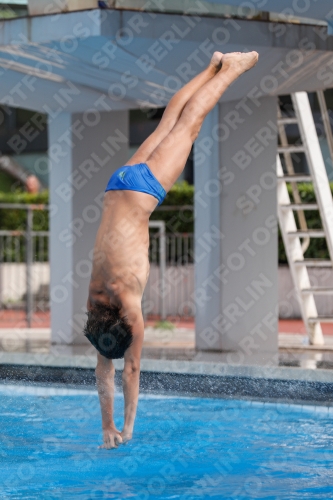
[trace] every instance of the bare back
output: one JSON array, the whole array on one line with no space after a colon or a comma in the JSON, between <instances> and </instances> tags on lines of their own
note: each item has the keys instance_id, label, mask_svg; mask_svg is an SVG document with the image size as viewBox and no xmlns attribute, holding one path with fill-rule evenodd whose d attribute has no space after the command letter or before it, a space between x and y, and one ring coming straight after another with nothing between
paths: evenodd
<instances>
[{"instance_id":1,"label":"bare back","mask_svg":"<svg viewBox=\"0 0 333 500\"><path fill-rule=\"evenodd\" d=\"M139 192L126 190L120 191L116 190L105 192L102 218L97 234L94 249L92 274L89 289L89 299L90 303L107 300L111 303L121 305L122 298L127 295L136 296L140 302L149 274L149 262L148 258L149 238L149 218L158 201L151 195Z\"/></svg>"}]
</instances>

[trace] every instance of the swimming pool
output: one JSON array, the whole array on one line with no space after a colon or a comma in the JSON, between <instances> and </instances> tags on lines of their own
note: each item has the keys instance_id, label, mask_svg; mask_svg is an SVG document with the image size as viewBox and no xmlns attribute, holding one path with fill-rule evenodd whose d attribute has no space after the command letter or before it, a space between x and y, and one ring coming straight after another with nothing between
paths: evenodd
<instances>
[{"instance_id":1,"label":"swimming pool","mask_svg":"<svg viewBox=\"0 0 333 500\"><path fill-rule=\"evenodd\" d=\"M286 405L235 400L154 396L142 395L140 400L134 438L130 443L115 450L98 449L97 445L101 443L100 414L96 391L10 385L0 385L1 403L0 411L1 439L0 499L141 499L192 499L205 498L228 499L332 499L333 483L333 413L326 407ZM117 394L115 404L116 423L120 428L123 403L122 396Z\"/></svg>"}]
</instances>

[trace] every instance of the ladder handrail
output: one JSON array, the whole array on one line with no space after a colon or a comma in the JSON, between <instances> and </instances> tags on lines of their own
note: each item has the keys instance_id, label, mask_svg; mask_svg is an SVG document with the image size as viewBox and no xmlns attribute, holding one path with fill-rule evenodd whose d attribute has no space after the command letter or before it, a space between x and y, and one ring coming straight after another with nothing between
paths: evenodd
<instances>
[{"instance_id":1,"label":"ladder handrail","mask_svg":"<svg viewBox=\"0 0 333 500\"><path fill-rule=\"evenodd\" d=\"M286 147L290 144L288 142L284 124L279 123L279 121L282 117L281 111L278 105L278 131L282 147ZM290 152L285 152L284 156L286 164L287 172L291 175L295 173L293 164ZM301 229L306 230L308 229L304 211L300 210L297 213L298 221ZM301 198L298 187L297 183L293 182L291 184L293 196L296 203L301 203ZM303 239L302 244L302 248L304 254L309 246L310 242L310 238L308 237Z\"/></svg>"},{"instance_id":2,"label":"ladder handrail","mask_svg":"<svg viewBox=\"0 0 333 500\"><path fill-rule=\"evenodd\" d=\"M333 287L317 287L311 285L308 267L311 263L311 259L304 259L304 254L311 238L322 237L326 239L330 260L316 262L316 266L333 267L333 200L329 181L320 145L308 96L306 92L299 92L291 95L295 118L291 119L285 119L280 115L282 110L278 109L278 128L281 146L278 147L277 157L278 193L278 213L281 232L297 297L300 307L302 316L310 342L316 345L322 345L324 341L321 325L321 318L318 314L315 298L315 294L333 294ZM310 174L305 180L312 181L315 197L315 203L303 203L300 197L297 183L304 181L304 174L295 175L291 152L304 151ZM331 154L333 155L333 137L328 118L326 103L323 103L324 95L322 92L318 97ZM323 229L310 230L306 227L305 210L314 208L318 209ZM288 144L285 126L291 123L297 124L299 129L301 145L294 147ZM284 175L280 158L280 154L284 155L287 173ZM287 183L291 183L294 202L291 201L287 187ZM295 211L300 214L299 219L299 230L296 224ZM333 321L333 316L324 317L325 322ZM302 244L300 239L306 235L306 245Z\"/></svg>"},{"instance_id":3,"label":"ladder handrail","mask_svg":"<svg viewBox=\"0 0 333 500\"><path fill-rule=\"evenodd\" d=\"M330 258L333 262L333 200L325 165L316 130L310 105L308 96L306 92L299 92L291 95L296 115L299 120L299 125L302 141L305 147L309 169L313 180L314 189L322 221L323 227L325 231Z\"/></svg>"},{"instance_id":4,"label":"ladder handrail","mask_svg":"<svg viewBox=\"0 0 333 500\"><path fill-rule=\"evenodd\" d=\"M320 109L321 113L321 117L323 122L325 133L328 145L331 160L333 166L333 135L328 114L328 111L325 98L324 92L321 90L322 91L317 91L317 96Z\"/></svg>"},{"instance_id":5,"label":"ladder handrail","mask_svg":"<svg viewBox=\"0 0 333 500\"><path fill-rule=\"evenodd\" d=\"M292 242L288 240L288 232L297 230L296 222L292 210L282 210L281 206L290 204L290 198L286 184L281 182L277 186L278 206L278 213L280 224L281 234L283 239L291 273L294 284L297 292L303 288L310 288L311 284L307 270L305 266L298 268L292 264L296 261L300 261L304 260L302 247L300 242L300 238L294 238ZM307 317L318 317L316 305L313 295L310 295L304 300L298 292L298 300L302 317L304 323L311 343L323 346L324 342L320 323L309 324ZM283 170L279 154L277 154L277 176L283 176Z\"/></svg>"}]
</instances>

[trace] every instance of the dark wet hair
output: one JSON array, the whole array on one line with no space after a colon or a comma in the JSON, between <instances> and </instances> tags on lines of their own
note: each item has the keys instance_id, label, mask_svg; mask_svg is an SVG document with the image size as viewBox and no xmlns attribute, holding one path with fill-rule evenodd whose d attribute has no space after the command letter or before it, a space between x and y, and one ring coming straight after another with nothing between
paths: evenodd
<instances>
[{"instance_id":1,"label":"dark wet hair","mask_svg":"<svg viewBox=\"0 0 333 500\"><path fill-rule=\"evenodd\" d=\"M99 351L100 354L109 359L116 359L124 357L125 350L131 345L133 339L132 330L126 318L120 315L120 308L116 306L109 306L101 304L96 304L87 313L88 318L83 330L84 334L95 348Z\"/></svg>"}]
</instances>

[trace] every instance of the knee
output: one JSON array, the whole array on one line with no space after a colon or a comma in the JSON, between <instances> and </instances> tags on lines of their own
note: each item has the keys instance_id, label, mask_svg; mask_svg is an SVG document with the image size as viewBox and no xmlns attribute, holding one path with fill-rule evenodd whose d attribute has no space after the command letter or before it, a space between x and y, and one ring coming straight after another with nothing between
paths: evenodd
<instances>
[{"instance_id":1,"label":"knee","mask_svg":"<svg viewBox=\"0 0 333 500\"><path fill-rule=\"evenodd\" d=\"M194 143L198 136L200 131L201 126L198 124L192 128L191 133L191 139L192 143Z\"/></svg>"},{"instance_id":2,"label":"knee","mask_svg":"<svg viewBox=\"0 0 333 500\"><path fill-rule=\"evenodd\" d=\"M189 124L189 126L187 132L189 134L191 142L194 143L198 136L200 131L201 125L198 121L194 120L193 119L193 123Z\"/></svg>"},{"instance_id":3,"label":"knee","mask_svg":"<svg viewBox=\"0 0 333 500\"><path fill-rule=\"evenodd\" d=\"M194 114L192 115L189 113L186 118L187 118L183 123L184 127L186 130L186 134L189 135L190 139L192 143L196 140L200 131L202 123L202 119Z\"/></svg>"}]
</instances>

